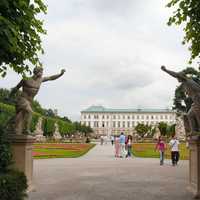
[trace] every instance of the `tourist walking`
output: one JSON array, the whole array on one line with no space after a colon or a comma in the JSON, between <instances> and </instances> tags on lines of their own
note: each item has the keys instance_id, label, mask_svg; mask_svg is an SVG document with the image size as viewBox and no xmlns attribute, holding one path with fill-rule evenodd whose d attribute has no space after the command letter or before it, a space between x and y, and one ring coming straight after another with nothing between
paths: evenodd
<instances>
[{"instance_id":1,"label":"tourist walking","mask_svg":"<svg viewBox=\"0 0 200 200\"><path fill-rule=\"evenodd\" d=\"M166 147L164 140L163 140L162 136L159 136L158 141L156 145L155 150L158 150L160 154L160 165L163 165L164 163L164 158L165 154L164 156Z\"/></svg>"},{"instance_id":2,"label":"tourist walking","mask_svg":"<svg viewBox=\"0 0 200 200\"><path fill-rule=\"evenodd\" d=\"M111 135L111 143L113 146L114 142L114 137L115 136Z\"/></svg>"},{"instance_id":3,"label":"tourist walking","mask_svg":"<svg viewBox=\"0 0 200 200\"><path fill-rule=\"evenodd\" d=\"M120 157L120 147L119 138L117 135L114 140L115 144L115 157Z\"/></svg>"},{"instance_id":4,"label":"tourist walking","mask_svg":"<svg viewBox=\"0 0 200 200\"><path fill-rule=\"evenodd\" d=\"M179 155L180 157L179 152L179 142L175 135L174 135L170 141L169 144L171 148L171 156L172 164L173 166L177 165L177 164L179 160Z\"/></svg>"},{"instance_id":5,"label":"tourist walking","mask_svg":"<svg viewBox=\"0 0 200 200\"><path fill-rule=\"evenodd\" d=\"M119 138L120 148L120 157L123 158L126 156L125 144L125 140L126 140L125 136L123 132L122 131Z\"/></svg>"},{"instance_id":6,"label":"tourist walking","mask_svg":"<svg viewBox=\"0 0 200 200\"><path fill-rule=\"evenodd\" d=\"M127 153L126 157L131 157L132 151L132 136L130 135L129 134L126 140Z\"/></svg>"},{"instance_id":7,"label":"tourist walking","mask_svg":"<svg viewBox=\"0 0 200 200\"><path fill-rule=\"evenodd\" d=\"M100 140L100 144L103 145L104 141L104 138L101 134Z\"/></svg>"}]
</instances>

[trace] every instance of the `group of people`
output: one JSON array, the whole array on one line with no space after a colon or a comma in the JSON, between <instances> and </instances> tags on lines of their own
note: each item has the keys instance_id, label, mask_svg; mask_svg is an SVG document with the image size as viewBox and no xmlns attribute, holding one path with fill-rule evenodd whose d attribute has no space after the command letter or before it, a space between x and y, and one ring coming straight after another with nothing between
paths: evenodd
<instances>
[{"instance_id":1,"label":"group of people","mask_svg":"<svg viewBox=\"0 0 200 200\"><path fill-rule=\"evenodd\" d=\"M123 132L121 132L121 134L117 136L111 136L110 139L112 145L114 145L115 151L115 157L120 158L124 158L131 157L132 155L132 145L133 139L131 135L125 136ZM171 151L171 155L172 165L175 166L178 164L179 158L180 157L179 150L179 142L176 136L173 136L169 143L169 144ZM158 150L160 154L160 165L162 165L164 164L165 152L167 148L167 146L162 136L161 135L158 139L158 140L155 147L155 151ZM103 145L103 143L107 143L108 137L105 138L103 135L101 138L101 145Z\"/></svg>"},{"instance_id":2,"label":"group of people","mask_svg":"<svg viewBox=\"0 0 200 200\"><path fill-rule=\"evenodd\" d=\"M179 158L180 157L179 150L179 142L176 136L173 136L169 143L169 145L171 149L171 155L172 165L175 166L178 164ZM163 165L164 163L165 151L167 147L164 141L162 136L160 136L157 143L155 147L155 150L158 150L160 154L160 165Z\"/></svg>"},{"instance_id":3,"label":"group of people","mask_svg":"<svg viewBox=\"0 0 200 200\"><path fill-rule=\"evenodd\" d=\"M120 135L121 136L115 136L114 140L115 150L115 157L119 157L123 158L127 157L131 157L132 142L132 137L133 136L129 135L126 137L122 131Z\"/></svg>"}]
</instances>

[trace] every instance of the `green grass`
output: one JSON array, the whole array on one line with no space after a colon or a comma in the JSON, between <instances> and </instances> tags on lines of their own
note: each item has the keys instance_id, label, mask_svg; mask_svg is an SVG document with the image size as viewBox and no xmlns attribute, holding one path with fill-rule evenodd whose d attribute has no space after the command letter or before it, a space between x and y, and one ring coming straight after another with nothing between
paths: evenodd
<instances>
[{"instance_id":1,"label":"green grass","mask_svg":"<svg viewBox=\"0 0 200 200\"><path fill-rule=\"evenodd\" d=\"M35 144L34 147L33 154L34 158L38 159L49 158L76 158L82 156L88 152L89 150L95 146L95 144L41 144Z\"/></svg>"},{"instance_id":2,"label":"green grass","mask_svg":"<svg viewBox=\"0 0 200 200\"><path fill-rule=\"evenodd\" d=\"M133 155L137 157L152 158L159 158L159 151L155 151L155 143L135 143L134 145L133 143L132 149ZM180 159L184 160L188 160L189 158L189 151L186 147L185 143L183 143L179 145ZM167 150L165 152L165 158L170 159L171 157L171 153L169 145L167 145Z\"/></svg>"}]
</instances>

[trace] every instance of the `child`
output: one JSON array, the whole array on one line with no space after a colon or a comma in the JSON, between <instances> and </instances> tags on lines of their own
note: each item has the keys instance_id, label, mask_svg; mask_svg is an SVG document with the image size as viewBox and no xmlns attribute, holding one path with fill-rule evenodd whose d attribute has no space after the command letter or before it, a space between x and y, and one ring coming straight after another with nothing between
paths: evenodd
<instances>
[{"instance_id":1,"label":"child","mask_svg":"<svg viewBox=\"0 0 200 200\"><path fill-rule=\"evenodd\" d=\"M131 157L132 143L132 136L130 135L129 134L126 141L127 153L126 157Z\"/></svg>"},{"instance_id":2,"label":"child","mask_svg":"<svg viewBox=\"0 0 200 200\"><path fill-rule=\"evenodd\" d=\"M155 148L155 150L159 150L160 154L160 165L163 165L164 163L164 154L166 147L166 146L162 137L160 135L159 138Z\"/></svg>"}]
</instances>

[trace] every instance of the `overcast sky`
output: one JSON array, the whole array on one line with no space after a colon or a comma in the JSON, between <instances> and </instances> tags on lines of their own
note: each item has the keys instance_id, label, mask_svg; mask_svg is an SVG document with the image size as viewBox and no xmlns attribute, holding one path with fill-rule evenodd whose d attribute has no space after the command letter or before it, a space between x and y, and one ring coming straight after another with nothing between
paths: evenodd
<instances>
[{"instance_id":1,"label":"overcast sky","mask_svg":"<svg viewBox=\"0 0 200 200\"><path fill-rule=\"evenodd\" d=\"M180 71L187 66L187 62L189 58L189 53L186 47L181 45L183 34L182 30L178 27L168 27L166 23L172 11L165 7L168 0L104 0L45 0L48 7L48 14L43 18L45 21L45 27L48 33L43 39L43 46L46 54L40 57L45 67L44 74L49 75L57 73L63 68L67 70L63 77L58 80L51 82L47 82L43 84L36 98L44 108L57 108L59 114L67 116L74 120L78 120L80 115L80 111L92 105L101 105L112 108L171 108L175 88L178 84L177 81L160 70L160 66L164 64L174 70ZM0 80L0 87L9 88L15 86L21 77L13 72L9 72L5 78Z\"/></svg>"}]
</instances>

